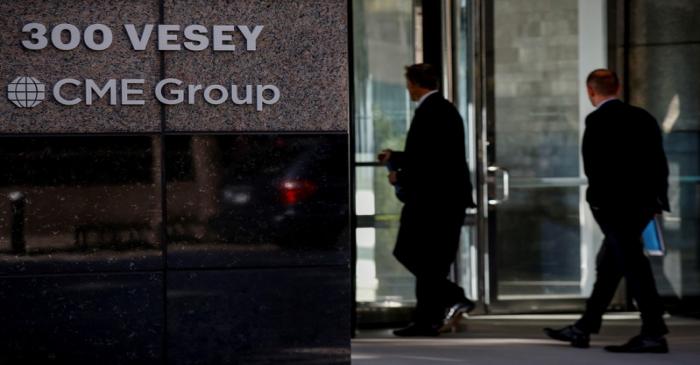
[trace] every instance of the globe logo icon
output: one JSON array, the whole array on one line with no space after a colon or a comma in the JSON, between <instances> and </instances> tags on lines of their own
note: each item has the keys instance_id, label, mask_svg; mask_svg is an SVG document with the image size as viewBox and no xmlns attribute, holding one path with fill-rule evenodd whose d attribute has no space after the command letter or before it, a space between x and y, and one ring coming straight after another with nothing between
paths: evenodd
<instances>
[{"instance_id":1,"label":"globe logo icon","mask_svg":"<svg viewBox=\"0 0 700 365\"><path fill-rule=\"evenodd\" d=\"M8 86L8 99L19 108L30 108L34 107L40 103L45 99L45 85L33 77L16 77Z\"/></svg>"}]
</instances>

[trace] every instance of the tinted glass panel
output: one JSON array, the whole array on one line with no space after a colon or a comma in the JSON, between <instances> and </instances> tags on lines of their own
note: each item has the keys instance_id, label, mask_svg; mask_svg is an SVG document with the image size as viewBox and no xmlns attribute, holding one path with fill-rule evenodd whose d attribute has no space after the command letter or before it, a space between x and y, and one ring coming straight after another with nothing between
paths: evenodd
<instances>
[{"instance_id":1,"label":"tinted glass panel","mask_svg":"<svg viewBox=\"0 0 700 365\"><path fill-rule=\"evenodd\" d=\"M578 246L570 244L580 240L579 187L540 187L538 188L514 188L511 192L510 200L500 208L498 218L500 229L497 250L502 254L497 257L499 298L506 299L515 296L559 294L579 295L581 288L581 251Z\"/></svg>"}]
</instances>

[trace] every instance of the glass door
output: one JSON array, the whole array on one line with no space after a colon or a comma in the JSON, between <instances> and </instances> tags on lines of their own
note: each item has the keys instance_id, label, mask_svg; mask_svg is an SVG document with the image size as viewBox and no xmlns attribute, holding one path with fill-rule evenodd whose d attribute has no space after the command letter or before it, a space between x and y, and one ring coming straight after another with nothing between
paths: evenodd
<instances>
[{"instance_id":1,"label":"glass door","mask_svg":"<svg viewBox=\"0 0 700 365\"><path fill-rule=\"evenodd\" d=\"M377 163L377 154L384 148L402 150L412 114L412 106L405 88L404 66L416 62L416 8L413 0L353 0L354 123L355 229L356 258L355 271L355 293L357 305L357 319L360 324L391 322L406 320L415 302L413 276L393 257L392 253L398 229L401 204L394 195L393 187L388 183L386 169Z\"/></svg>"},{"instance_id":2,"label":"glass door","mask_svg":"<svg viewBox=\"0 0 700 365\"><path fill-rule=\"evenodd\" d=\"M579 157L585 115L591 111L584 88L587 72L606 65L605 0L563 0L554 2L547 0L496 0L478 2L478 9L483 16L482 36L479 40L482 52L482 115L478 127L481 212L481 237L483 241L485 301L490 312L527 312L580 309L591 290L595 272L594 261L600 242L600 234L585 201L585 179Z\"/></svg>"},{"instance_id":3,"label":"glass door","mask_svg":"<svg viewBox=\"0 0 700 365\"><path fill-rule=\"evenodd\" d=\"M441 0L443 93L457 105L465 121L465 140L478 206L474 223L465 222L454 277L472 298L479 302L477 313L515 313L581 310L591 290L595 276L595 259L602 237L585 201L586 180L579 158L585 116L593 110L584 91L585 79L589 71L608 65L606 0ZM404 87L403 66L423 60L420 0L353 0L355 228L356 246L356 293L358 320L363 324L405 320L415 302L413 277L392 256L401 206L386 181L386 170L374 162L381 148L401 149L413 110ZM670 248L666 257L653 260L662 294L697 297L697 204L692 204L697 185L697 153L696 134L672 108L682 110L675 95L663 124L672 177L670 192L673 213L665 215L664 228ZM625 297L622 293L613 304L625 307Z\"/></svg>"},{"instance_id":4,"label":"glass door","mask_svg":"<svg viewBox=\"0 0 700 365\"><path fill-rule=\"evenodd\" d=\"M456 105L464 121L466 156L470 170L473 186L478 187L476 174L477 162L476 148L477 144L475 120L475 71L477 63L475 56L475 46L476 26L474 14L475 6L474 1L468 0L443 0L442 4L443 50L443 94ZM479 259L479 245L477 221L479 209L467 209L467 215L460 239L460 247L454 267L455 279L464 290L468 298L478 303L475 313L483 312L483 297L481 288L483 263ZM477 191L473 191L474 197L478 196Z\"/></svg>"}]
</instances>

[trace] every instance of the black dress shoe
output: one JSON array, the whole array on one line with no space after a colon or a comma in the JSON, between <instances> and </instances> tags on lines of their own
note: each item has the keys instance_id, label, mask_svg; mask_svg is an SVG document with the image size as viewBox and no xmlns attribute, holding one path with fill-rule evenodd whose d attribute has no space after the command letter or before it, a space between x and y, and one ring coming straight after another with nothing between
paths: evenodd
<instances>
[{"instance_id":1,"label":"black dress shoe","mask_svg":"<svg viewBox=\"0 0 700 365\"><path fill-rule=\"evenodd\" d=\"M437 326L417 324L416 323L412 323L406 327L399 329L393 331L393 334L400 337L432 337L439 336L439 334Z\"/></svg>"},{"instance_id":2,"label":"black dress shoe","mask_svg":"<svg viewBox=\"0 0 700 365\"><path fill-rule=\"evenodd\" d=\"M550 328L545 328L544 331L546 335L553 339L566 342L570 342L573 347L582 348L588 348L590 341L590 335L572 325L557 330Z\"/></svg>"},{"instance_id":3,"label":"black dress shoe","mask_svg":"<svg viewBox=\"0 0 700 365\"><path fill-rule=\"evenodd\" d=\"M623 353L668 353L669 351L666 339L662 336L652 336L638 335L629 340L627 343L617 346L606 346L604 349L610 352Z\"/></svg>"},{"instance_id":4,"label":"black dress shoe","mask_svg":"<svg viewBox=\"0 0 700 365\"><path fill-rule=\"evenodd\" d=\"M463 300L453 305L447 309L446 314L443 320L443 324L438 331L442 332L446 332L453 328L456 328L463 316L463 314L469 313L471 311L475 308L475 303L468 299Z\"/></svg>"}]
</instances>

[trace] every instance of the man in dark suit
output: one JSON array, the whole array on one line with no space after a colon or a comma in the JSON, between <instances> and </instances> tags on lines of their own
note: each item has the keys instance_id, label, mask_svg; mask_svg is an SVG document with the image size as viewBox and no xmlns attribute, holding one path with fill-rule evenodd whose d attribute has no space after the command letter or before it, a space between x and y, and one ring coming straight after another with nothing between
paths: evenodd
<instances>
[{"instance_id":1,"label":"man in dark suit","mask_svg":"<svg viewBox=\"0 0 700 365\"><path fill-rule=\"evenodd\" d=\"M405 328L394 331L396 336L437 336L439 332L455 325L464 314L474 308L474 303L467 299L463 289L447 279L451 265L455 259L466 208L475 206L471 193L470 175L466 160L464 126L458 110L437 92L439 75L433 67L427 64L418 64L406 67L407 88L412 101L418 101L418 106L408 132L404 152L385 150L379 155L380 162L387 163L393 169L389 174L389 182L400 187L400 198L404 203L394 255L416 278L416 310L413 323Z\"/></svg>"},{"instance_id":2,"label":"man in dark suit","mask_svg":"<svg viewBox=\"0 0 700 365\"><path fill-rule=\"evenodd\" d=\"M582 146L584 169L588 179L587 201L605 237L597 258L597 275L592 294L586 304L585 312L575 324L558 330L546 328L546 334L555 339L569 342L576 347L589 347L590 333L598 333L602 320L602 316L612 299L620 280L624 277L630 292L641 312L642 326L640 334L621 346L607 346L606 350L613 352L668 352L668 346L664 336L668 331L663 319L664 309L656 288L650 264L644 253L641 238L645 226L659 213L670 210L667 197L668 181L668 166L663 148L661 132L656 120L646 110L628 105L617 98L620 87L616 74L610 70L600 69L592 72L587 78L587 89L590 101L598 108L587 117Z\"/></svg>"}]
</instances>

